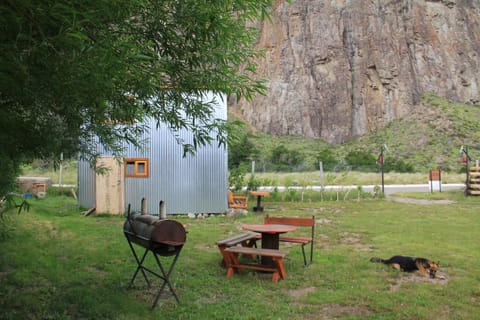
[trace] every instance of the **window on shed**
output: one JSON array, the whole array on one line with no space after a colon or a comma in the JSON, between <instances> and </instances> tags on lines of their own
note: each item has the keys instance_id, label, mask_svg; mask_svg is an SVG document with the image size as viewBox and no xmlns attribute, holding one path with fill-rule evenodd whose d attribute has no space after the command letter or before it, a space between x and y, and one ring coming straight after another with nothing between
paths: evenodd
<instances>
[{"instance_id":1,"label":"window on shed","mask_svg":"<svg viewBox=\"0 0 480 320\"><path fill-rule=\"evenodd\" d=\"M148 159L144 158L126 158L124 164L125 162L125 177L129 177L144 178L149 176L149 170Z\"/></svg>"}]
</instances>

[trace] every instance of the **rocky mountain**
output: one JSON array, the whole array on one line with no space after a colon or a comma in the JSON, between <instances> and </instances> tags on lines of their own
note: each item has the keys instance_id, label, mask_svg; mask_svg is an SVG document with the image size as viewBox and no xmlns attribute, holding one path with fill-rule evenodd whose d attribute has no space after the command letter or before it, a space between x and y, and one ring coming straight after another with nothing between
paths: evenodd
<instances>
[{"instance_id":1,"label":"rocky mountain","mask_svg":"<svg viewBox=\"0 0 480 320\"><path fill-rule=\"evenodd\" d=\"M261 23L258 47L264 49L265 55L258 60L260 77L267 79L269 89L266 96L258 96L251 102L241 101L232 108L242 113L245 120L259 130L277 135L298 135L315 138L321 138L332 143L340 143L383 127L394 119L402 117L412 111L418 104L423 93L433 93L454 101L475 104L480 103L480 1L476 0L292 0L290 4L283 0L277 0L272 10L272 20Z\"/></svg>"}]
</instances>

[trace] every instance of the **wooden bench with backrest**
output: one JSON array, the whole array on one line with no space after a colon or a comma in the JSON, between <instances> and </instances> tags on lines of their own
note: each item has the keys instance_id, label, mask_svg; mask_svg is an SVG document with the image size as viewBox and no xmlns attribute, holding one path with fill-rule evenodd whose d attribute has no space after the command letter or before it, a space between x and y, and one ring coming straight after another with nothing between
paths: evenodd
<instances>
[{"instance_id":1,"label":"wooden bench with backrest","mask_svg":"<svg viewBox=\"0 0 480 320\"><path fill-rule=\"evenodd\" d=\"M226 266L225 259L226 254L225 253L225 249L231 247L235 246L240 245L243 247L256 247L256 242L258 239L258 235L256 234L250 233L247 233L238 235L225 239L221 240L216 243L220 251L222 256L222 260L221 264L224 268Z\"/></svg>"},{"instance_id":2,"label":"wooden bench with backrest","mask_svg":"<svg viewBox=\"0 0 480 320\"><path fill-rule=\"evenodd\" d=\"M228 204L229 208L238 209L243 209L248 210L248 197L239 195L234 195L232 191L229 190L228 193Z\"/></svg>"},{"instance_id":3,"label":"wooden bench with backrest","mask_svg":"<svg viewBox=\"0 0 480 320\"><path fill-rule=\"evenodd\" d=\"M283 262L283 258L288 254L287 252L274 249L257 248L237 246L233 246L225 249L225 253L227 270L227 278L233 277L234 272L241 273L242 269L250 269L269 272L273 272L272 278L272 282L277 282L280 278L285 280L287 276L286 273ZM251 256L264 256L272 258L273 264L270 266L257 263L243 262L239 260L239 254Z\"/></svg>"},{"instance_id":4,"label":"wooden bench with backrest","mask_svg":"<svg viewBox=\"0 0 480 320\"><path fill-rule=\"evenodd\" d=\"M264 218L264 224L278 224L291 225L299 227L310 227L310 231L308 236L286 235L281 235L279 238L280 241L301 244L302 251L304 262L304 266L307 266L313 263L313 246L315 231L315 218L313 215L311 218L293 217L274 217L267 215ZM305 250L305 246L309 244L310 246L310 258L308 264Z\"/></svg>"}]
</instances>

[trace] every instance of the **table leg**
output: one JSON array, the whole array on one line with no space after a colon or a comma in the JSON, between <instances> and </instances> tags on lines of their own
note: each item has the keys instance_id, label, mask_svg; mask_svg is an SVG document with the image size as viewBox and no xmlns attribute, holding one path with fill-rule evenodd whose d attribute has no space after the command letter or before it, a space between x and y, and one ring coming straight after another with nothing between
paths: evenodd
<instances>
[{"instance_id":1,"label":"table leg","mask_svg":"<svg viewBox=\"0 0 480 320\"><path fill-rule=\"evenodd\" d=\"M261 196L257 196L257 206L253 208L255 212L256 211L263 211L263 207L261 207Z\"/></svg>"},{"instance_id":2,"label":"table leg","mask_svg":"<svg viewBox=\"0 0 480 320\"><path fill-rule=\"evenodd\" d=\"M267 249L279 249L279 234L277 233L272 234L270 233L262 233L262 248ZM261 257L261 261L262 265L271 266L275 265L274 264L272 257L263 256Z\"/></svg>"}]
</instances>

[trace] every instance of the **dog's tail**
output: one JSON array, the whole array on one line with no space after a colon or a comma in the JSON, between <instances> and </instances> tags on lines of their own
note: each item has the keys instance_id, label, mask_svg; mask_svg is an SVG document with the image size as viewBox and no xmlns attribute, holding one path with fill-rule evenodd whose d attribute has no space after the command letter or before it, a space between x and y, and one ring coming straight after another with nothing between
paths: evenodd
<instances>
[{"instance_id":1,"label":"dog's tail","mask_svg":"<svg viewBox=\"0 0 480 320\"><path fill-rule=\"evenodd\" d=\"M370 260L370 262L380 263L384 263L385 261L384 259L376 257L372 257Z\"/></svg>"}]
</instances>

